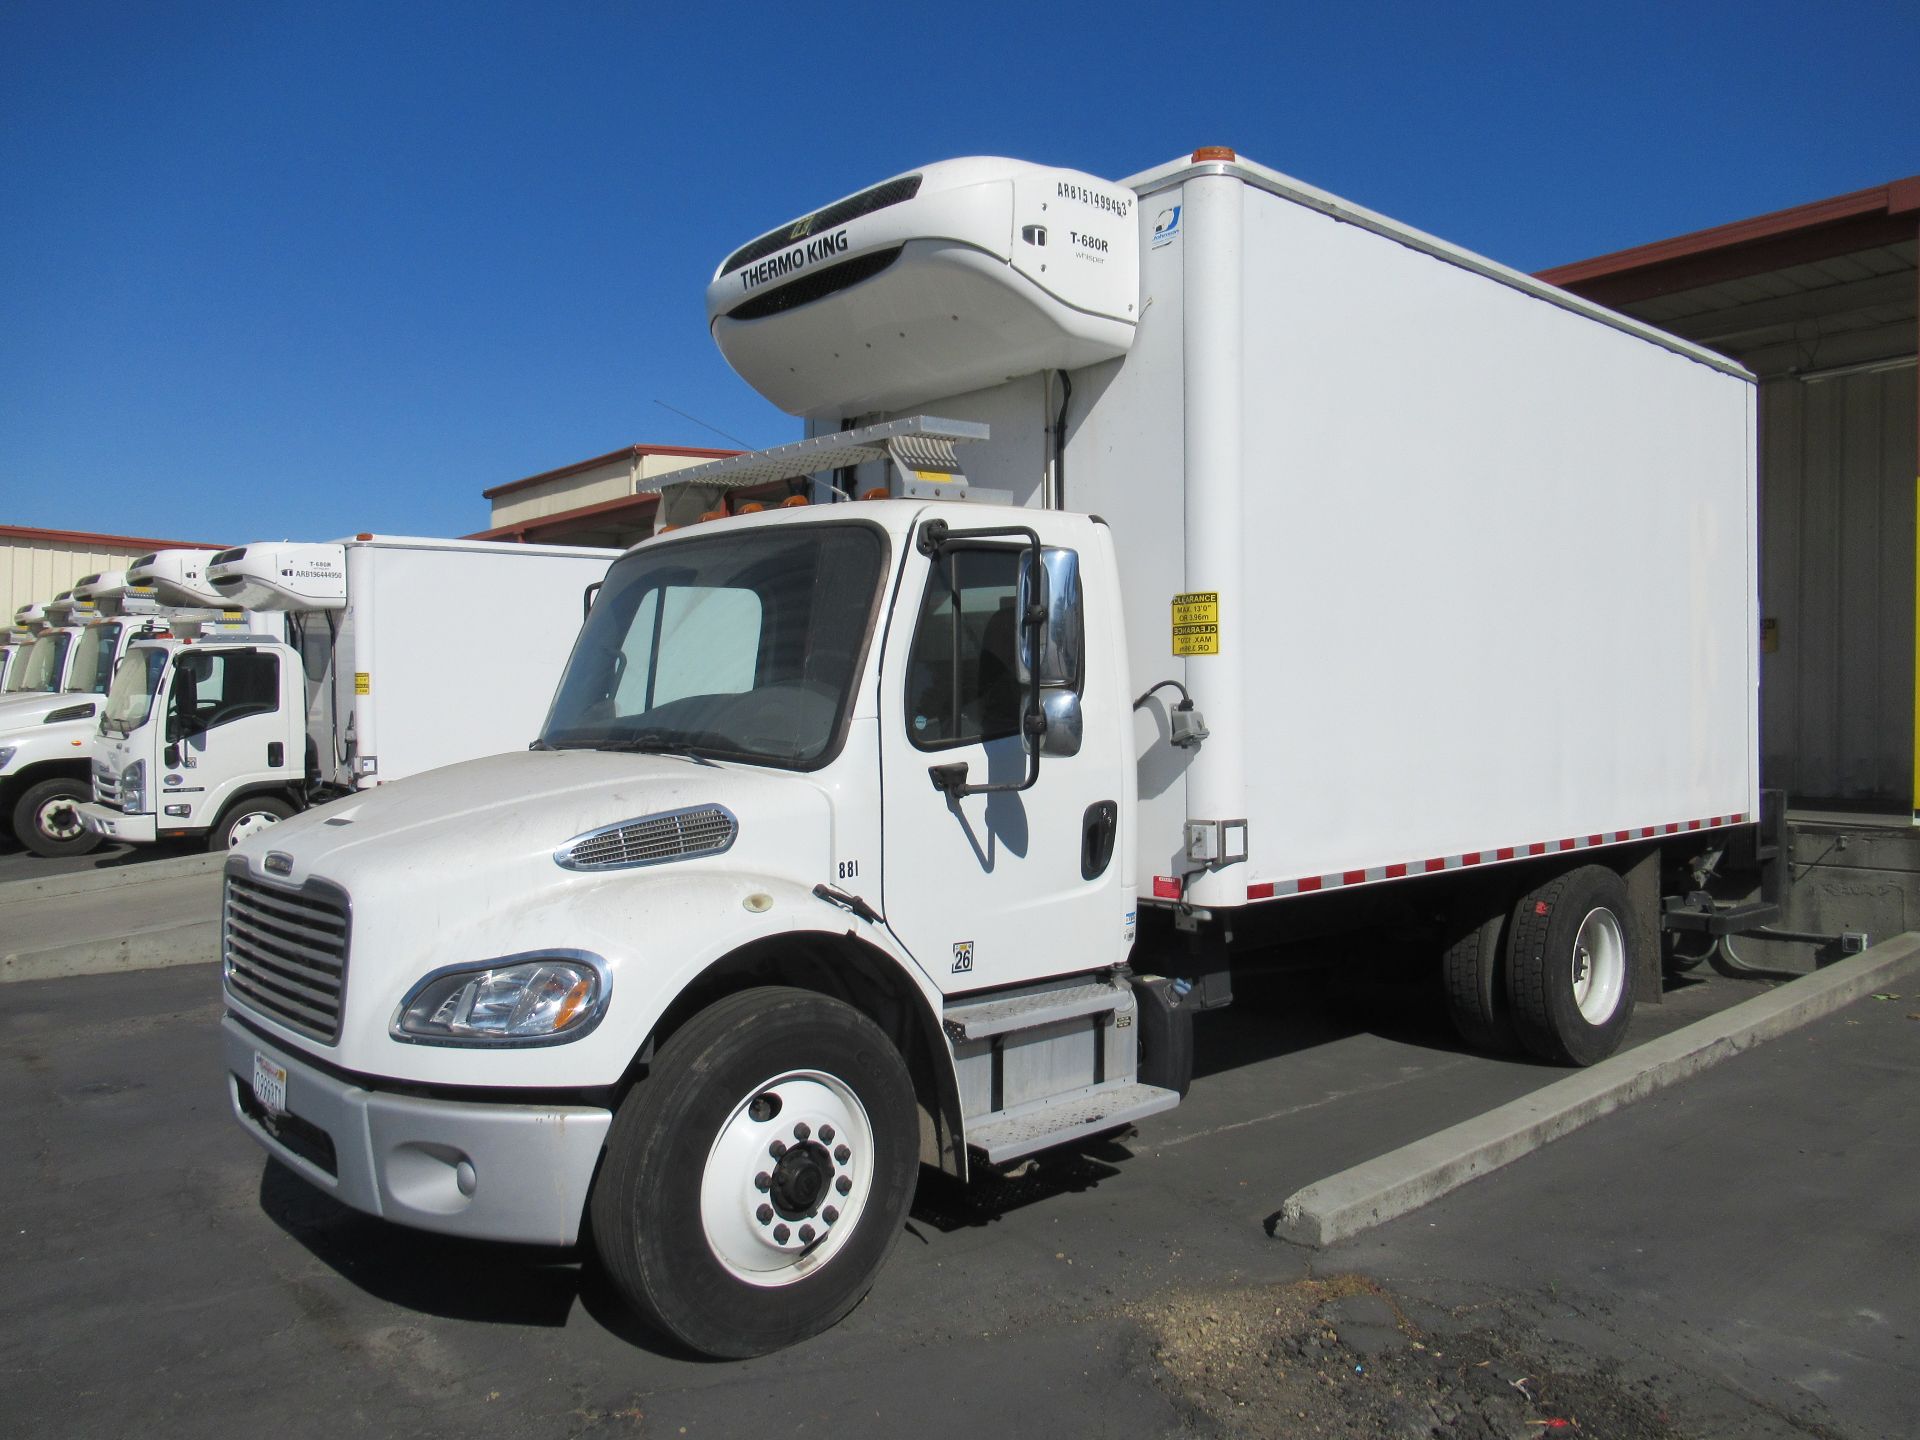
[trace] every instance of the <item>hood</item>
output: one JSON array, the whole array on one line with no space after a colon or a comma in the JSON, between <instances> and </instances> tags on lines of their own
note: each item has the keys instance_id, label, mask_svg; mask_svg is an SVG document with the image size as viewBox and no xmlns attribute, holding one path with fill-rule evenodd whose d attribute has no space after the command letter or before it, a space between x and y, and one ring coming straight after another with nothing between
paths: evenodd
<instances>
[{"instance_id":1,"label":"hood","mask_svg":"<svg viewBox=\"0 0 1920 1440\"><path fill-rule=\"evenodd\" d=\"M89 692L20 692L0 698L0 733L41 724L49 714L79 704L91 704L93 708L92 720L96 720L105 703L105 696Z\"/></svg>"},{"instance_id":2,"label":"hood","mask_svg":"<svg viewBox=\"0 0 1920 1440\"><path fill-rule=\"evenodd\" d=\"M577 875L553 863L553 853L586 831L696 805L723 804L737 816L741 841L757 852L750 832L793 834L792 824L817 817L822 845L828 843L831 807L824 794L803 775L754 767L704 763L673 756L566 750L517 752L470 761L413 776L314 809L249 840L241 851L258 871L269 851L288 856L293 884L315 875L367 895L429 884L435 876L520 873L515 889L524 890L529 861L558 882ZM818 862L795 855L778 869L802 869Z\"/></svg>"}]
</instances>

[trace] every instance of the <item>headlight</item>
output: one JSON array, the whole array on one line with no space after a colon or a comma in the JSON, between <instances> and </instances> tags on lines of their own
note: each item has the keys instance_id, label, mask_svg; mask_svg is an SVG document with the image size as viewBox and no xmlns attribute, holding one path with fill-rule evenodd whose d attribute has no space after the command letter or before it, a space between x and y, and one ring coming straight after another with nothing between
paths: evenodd
<instances>
[{"instance_id":1,"label":"headlight","mask_svg":"<svg viewBox=\"0 0 1920 1440\"><path fill-rule=\"evenodd\" d=\"M66 706L50 712L42 723L51 724L67 721L92 718L96 712L94 704L90 702Z\"/></svg>"},{"instance_id":2,"label":"headlight","mask_svg":"<svg viewBox=\"0 0 1920 1440\"><path fill-rule=\"evenodd\" d=\"M405 1041L457 1045L538 1046L575 1039L591 1030L604 1011L610 985L598 961L575 951L564 955L509 957L485 967L463 967L426 976L405 998L390 1030L394 1038Z\"/></svg>"},{"instance_id":3,"label":"headlight","mask_svg":"<svg viewBox=\"0 0 1920 1440\"><path fill-rule=\"evenodd\" d=\"M119 789L119 805L123 812L140 812L146 809L144 792L146 772L144 760L136 760L128 765L121 773Z\"/></svg>"}]
</instances>

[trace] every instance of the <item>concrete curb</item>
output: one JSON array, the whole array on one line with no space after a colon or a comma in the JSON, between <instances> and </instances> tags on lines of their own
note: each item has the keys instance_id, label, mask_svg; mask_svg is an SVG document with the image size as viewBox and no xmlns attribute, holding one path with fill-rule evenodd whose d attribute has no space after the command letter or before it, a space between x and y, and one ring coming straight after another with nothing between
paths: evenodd
<instances>
[{"instance_id":1,"label":"concrete curb","mask_svg":"<svg viewBox=\"0 0 1920 1440\"><path fill-rule=\"evenodd\" d=\"M148 883L219 871L228 857L222 852L177 857L55 875L0 882L0 908L12 903L94 893L128 885Z\"/></svg>"},{"instance_id":2,"label":"concrete curb","mask_svg":"<svg viewBox=\"0 0 1920 1440\"><path fill-rule=\"evenodd\" d=\"M1271 1225L1274 1236L1312 1247L1327 1246L1411 1211L1609 1113L1762 1042L1794 1030L1873 991L1920 952L1920 932L1910 931L1836 964L1558 1081L1532 1094L1305 1187L1288 1197Z\"/></svg>"},{"instance_id":3,"label":"concrete curb","mask_svg":"<svg viewBox=\"0 0 1920 1440\"><path fill-rule=\"evenodd\" d=\"M219 952L219 927L216 919L139 931L45 949L0 956L0 984L215 962Z\"/></svg>"}]
</instances>

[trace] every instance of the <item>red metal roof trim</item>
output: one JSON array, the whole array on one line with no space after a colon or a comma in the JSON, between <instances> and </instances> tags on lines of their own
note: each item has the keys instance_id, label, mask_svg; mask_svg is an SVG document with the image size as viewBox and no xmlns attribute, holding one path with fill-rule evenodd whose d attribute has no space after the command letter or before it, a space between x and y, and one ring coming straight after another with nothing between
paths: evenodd
<instances>
[{"instance_id":1,"label":"red metal roof trim","mask_svg":"<svg viewBox=\"0 0 1920 1440\"><path fill-rule=\"evenodd\" d=\"M1604 304L1616 305L1915 238L1920 215L1920 175L1541 271L1535 277Z\"/></svg>"},{"instance_id":2,"label":"red metal roof trim","mask_svg":"<svg viewBox=\"0 0 1920 1440\"><path fill-rule=\"evenodd\" d=\"M620 460L632 460L653 455L666 455L705 459L724 459L742 453L738 450L662 445L635 445L483 490L483 498L491 499L548 481L562 478Z\"/></svg>"},{"instance_id":3,"label":"red metal roof trim","mask_svg":"<svg viewBox=\"0 0 1920 1440\"><path fill-rule=\"evenodd\" d=\"M655 492L617 499L530 519L461 537L472 540L508 540L524 542L545 532L598 522L617 521L631 515L636 520L650 514L660 498Z\"/></svg>"},{"instance_id":4,"label":"red metal roof trim","mask_svg":"<svg viewBox=\"0 0 1920 1440\"><path fill-rule=\"evenodd\" d=\"M50 544L80 545L95 549L147 551L173 548L222 550L229 547L222 544L138 537L90 532L50 529L0 524L0 539Z\"/></svg>"}]
</instances>

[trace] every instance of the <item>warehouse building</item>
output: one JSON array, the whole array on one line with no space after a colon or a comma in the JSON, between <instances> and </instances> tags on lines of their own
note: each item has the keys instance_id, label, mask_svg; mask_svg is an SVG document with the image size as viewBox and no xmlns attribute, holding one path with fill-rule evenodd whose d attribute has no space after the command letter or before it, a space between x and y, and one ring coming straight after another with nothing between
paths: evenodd
<instances>
[{"instance_id":1,"label":"warehouse building","mask_svg":"<svg viewBox=\"0 0 1920 1440\"><path fill-rule=\"evenodd\" d=\"M738 451L677 446L636 444L614 452L495 486L481 493L492 504L492 527L465 538L623 548L651 535L660 479L675 470L734 455Z\"/></svg>"},{"instance_id":2,"label":"warehouse building","mask_svg":"<svg viewBox=\"0 0 1920 1440\"><path fill-rule=\"evenodd\" d=\"M201 543L0 524L0 619L10 620L19 606L46 602L87 574L126 567L127 561L163 548L224 548Z\"/></svg>"},{"instance_id":3,"label":"warehouse building","mask_svg":"<svg viewBox=\"0 0 1920 1440\"><path fill-rule=\"evenodd\" d=\"M1879 938L1920 922L1920 687L1915 487L1920 486L1920 372L1916 368L1916 314L1920 307L1920 175L1545 271L1539 278L1729 355L1759 376L1759 547L1762 785L1787 792L1796 886L1788 924L1829 934L1851 928Z\"/></svg>"}]
</instances>

